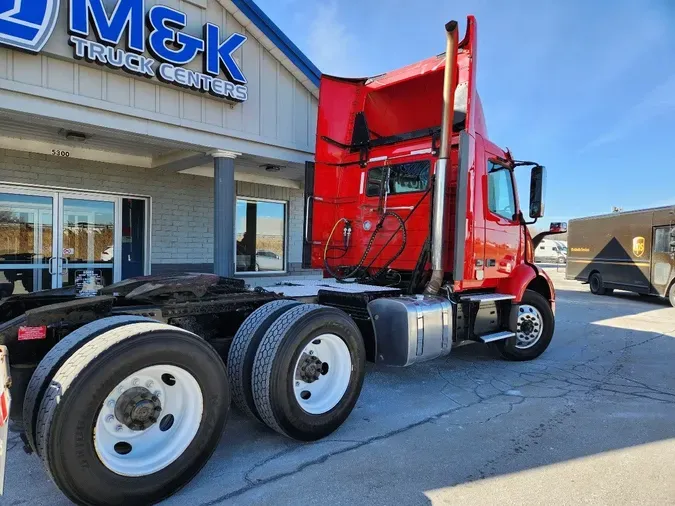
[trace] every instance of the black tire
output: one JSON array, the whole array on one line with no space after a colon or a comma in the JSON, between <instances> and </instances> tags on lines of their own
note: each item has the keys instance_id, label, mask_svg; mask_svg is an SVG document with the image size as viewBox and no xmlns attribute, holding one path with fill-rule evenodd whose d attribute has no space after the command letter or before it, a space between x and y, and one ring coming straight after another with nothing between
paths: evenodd
<instances>
[{"instance_id":1,"label":"black tire","mask_svg":"<svg viewBox=\"0 0 675 506\"><path fill-rule=\"evenodd\" d=\"M290 300L278 300L266 304L254 311L244 322L238 330L232 342L227 361L227 370L233 402L245 415L259 420L264 423L255 406L251 385L254 360L259 345L268 328L285 312L300 304L299 302Z\"/></svg>"},{"instance_id":2,"label":"black tire","mask_svg":"<svg viewBox=\"0 0 675 506\"><path fill-rule=\"evenodd\" d=\"M36 439L41 457L54 482L68 498L77 504L88 505L105 505L116 504L139 505L153 504L166 498L189 482L205 464L218 444L227 418L230 401L226 371L220 356L206 341L184 330L157 323L136 323L114 329L98 336L71 355L56 373L42 401L37 420ZM157 364L169 364L184 369L198 382L205 401L201 422L196 434L182 454L167 466L151 475L130 478L114 473L101 463L94 446L94 427L103 402L120 381L139 370Z\"/></svg>"},{"instance_id":3,"label":"black tire","mask_svg":"<svg viewBox=\"0 0 675 506\"><path fill-rule=\"evenodd\" d=\"M669 301L671 305L671 306L675 308L675 284L672 284L669 291Z\"/></svg>"},{"instance_id":4,"label":"black tire","mask_svg":"<svg viewBox=\"0 0 675 506\"><path fill-rule=\"evenodd\" d=\"M361 333L351 317L339 309L311 304L303 304L288 311L276 320L263 337L255 357L252 383L255 405L261 417L268 426L285 436L302 441L314 441L327 436L339 428L351 413L360 395L365 373L365 349ZM338 336L348 348L351 361L351 373L346 391L336 406L326 413L317 415L306 412L296 400L293 385L296 364L304 348L318 336L329 333Z\"/></svg>"},{"instance_id":5,"label":"black tire","mask_svg":"<svg viewBox=\"0 0 675 506\"><path fill-rule=\"evenodd\" d=\"M546 351L552 339L555 328L555 318L548 300L538 293L527 289L520 304L525 305L530 305L537 309L541 315L543 320L542 324L543 328L542 334L536 344L530 348L524 349L517 348L517 337L491 343L488 346L495 351L503 358L510 361L529 361L537 358Z\"/></svg>"},{"instance_id":6,"label":"black tire","mask_svg":"<svg viewBox=\"0 0 675 506\"><path fill-rule=\"evenodd\" d=\"M139 316L124 315L105 318L90 323L76 330L57 343L42 359L33 374L26 390L23 406L23 420L26 436L31 447L37 454L38 450L35 438L35 428L38 410L45 392L49 385L53 376L68 358L79 348L99 335L118 327L132 323L147 322L153 322L154 320Z\"/></svg>"},{"instance_id":7,"label":"black tire","mask_svg":"<svg viewBox=\"0 0 675 506\"><path fill-rule=\"evenodd\" d=\"M604 295L607 293L607 289L604 286L601 275L596 272L590 276L589 281L590 291L595 295Z\"/></svg>"}]
</instances>

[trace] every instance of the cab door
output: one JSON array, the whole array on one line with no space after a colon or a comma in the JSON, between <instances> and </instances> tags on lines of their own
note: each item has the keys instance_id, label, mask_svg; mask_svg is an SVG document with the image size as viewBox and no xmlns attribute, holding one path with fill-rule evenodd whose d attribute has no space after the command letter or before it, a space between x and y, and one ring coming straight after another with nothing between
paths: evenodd
<instances>
[{"instance_id":1,"label":"cab door","mask_svg":"<svg viewBox=\"0 0 675 506\"><path fill-rule=\"evenodd\" d=\"M485 151L486 161L486 176L484 182L484 194L488 197L484 200L485 226L485 276L488 281L508 277L518 264L522 229L518 216L518 201L515 187L513 171L502 162L504 154L488 147Z\"/></svg>"}]
</instances>

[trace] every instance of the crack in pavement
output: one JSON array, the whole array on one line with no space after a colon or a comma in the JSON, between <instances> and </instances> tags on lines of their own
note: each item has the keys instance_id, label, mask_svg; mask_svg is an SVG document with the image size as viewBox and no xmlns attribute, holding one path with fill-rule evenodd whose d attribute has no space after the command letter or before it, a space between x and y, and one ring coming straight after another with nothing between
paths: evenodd
<instances>
[{"instance_id":1,"label":"crack in pavement","mask_svg":"<svg viewBox=\"0 0 675 506\"><path fill-rule=\"evenodd\" d=\"M452 426L463 426L484 424L489 423L500 417L510 414L516 407L531 398L564 398L573 393L581 392L590 398L597 392L604 391L620 395L643 398L652 401L671 403L672 402L638 393L617 391L607 388L606 380L613 376L620 367L621 363L613 365L601 380L589 378L560 367L550 367L576 376L580 383L573 383L574 380L557 378L552 372L546 372L549 366L538 366L536 371L518 372L517 376L524 379L528 376L537 380L530 379L525 384L513 388L522 388L540 385L549 381L554 380L571 385L582 386L589 390L566 389L558 387L543 386L543 388L561 391L554 395L528 395L506 394L491 383L496 380L508 386L508 381L485 370L480 370L482 377L493 376L489 379L471 378L466 371L456 371L467 377L474 386L472 390L460 389L467 393L475 395L478 401L463 405L444 390L454 383L443 374L440 366L432 367L444 383L438 391L445 397L460 405L448 409L407 425L361 441L344 439L326 440L325 443L354 442L351 446L341 448L307 461L292 469L260 480L251 480L251 474L274 460L291 454L305 447L305 445L285 449L257 463L245 473L246 485L216 498L200 504L199 506L213 506L256 489L300 473L310 467L323 464L332 458L396 436L427 424L437 422L451 415L457 415L466 410L500 397L505 399L506 409L483 420L455 423L443 420L444 424ZM561 420L577 412L569 404L562 414L558 413L549 419L547 423L561 424ZM482 396L476 391L487 383L499 392L490 396ZM624 346L627 349L644 344L664 335L659 335L644 341ZM503 456L499 456L494 461L488 462L480 472L481 476ZM464 360L469 367L475 369L479 361ZM526 450L521 448L512 451L519 453ZM528 448L527 444L522 448Z\"/></svg>"},{"instance_id":2,"label":"crack in pavement","mask_svg":"<svg viewBox=\"0 0 675 506\"><path fill-rule=\"evenodd\" d=\"M481 404L486 400L482 400L474 404L459 408L454 408L441 412L405 426L361 441L357 444L331 452L303 463L295 469L266 478L255 482L211 500L200 504L199 506L213 506L227 500L232 499L252 490L302 472L309 467L322 464L329 460L332 457L358 449L376 442L385 440L421 426L433 422L458 410L467 409L476 405ZM450 423L447 425L470 425L487 423L497 417L511 411L507 409L507 412L497 414L479 422L469 422L462 424L456 424Z\"/></svg>"}]
</instances>

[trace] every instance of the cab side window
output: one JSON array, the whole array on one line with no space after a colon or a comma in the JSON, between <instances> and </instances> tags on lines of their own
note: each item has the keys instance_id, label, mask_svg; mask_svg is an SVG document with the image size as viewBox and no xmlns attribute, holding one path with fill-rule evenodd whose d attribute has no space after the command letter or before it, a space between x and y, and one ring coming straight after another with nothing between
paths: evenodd
<instances>
[{"instance_id":1,"label":"cab side window","mask_svg":"<svg viewBox=\"0 0 675 506\"><path fill-rule=\"evenodd\" d=\"M511 171L507 168L492 162L488 162L488 208L492 213L509 220L516 221L516 208L514 188Z\"/></svg>"},{"instance_id":2,"label":"cab side window","mask_svg":"<svg viewBox=\"0 0 675 506\"><path fill-rule=\"evenodd\" d=\"M368 173L366 196L371 197L379 196L382 190L382 185L387 179L387 170L389 170L388 193L392 195L411 193L424 191L429 187L430 171L430 161L425 160L420 161L393 165L389 166L373 168Z\"/></svg>"}]
</instances>

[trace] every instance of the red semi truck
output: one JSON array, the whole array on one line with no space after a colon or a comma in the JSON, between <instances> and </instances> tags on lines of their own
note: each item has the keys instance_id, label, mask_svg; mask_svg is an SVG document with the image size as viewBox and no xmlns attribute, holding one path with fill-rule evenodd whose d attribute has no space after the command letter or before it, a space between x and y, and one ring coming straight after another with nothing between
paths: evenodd
<instances>
[{"instance_id":1,"label":"red semi truck","mask_svg":"<svg viewBox=\"0 0 675 506\"><path fill-rule=\"evenodd\" d=\"M162 500L187 483L204 465L219 442L232 400L243 412L281 434L302 441L317 440L335 431L348 417L359 398L367 361L402 367L448 355L454 347L467 342L486 343L507 360L532 360L546 351L554 332L555 293L550 278L533 264L534 247L545 234L531 239L515 187L514 171L521 166L533 167L528 216L534 220L543 216L544 168L535 163L521 162L489 141L476 82L476 22L469 16L465 38L459 43L457 22L447 23L447 54L371 79L321 78L316 161L307 172L306 261L326 272L325 280L281 284L253 291L238 280L195 274L130 279L101 289L95 297L82 297L70 288L7 297L0 302L0 431L0 465L4 466L8 417L22 436L26 449L39 455L56 485L76 504L149 504ZM6 375L7 353L11 362L11 383Z\"/></svg>"}]
</instances>

